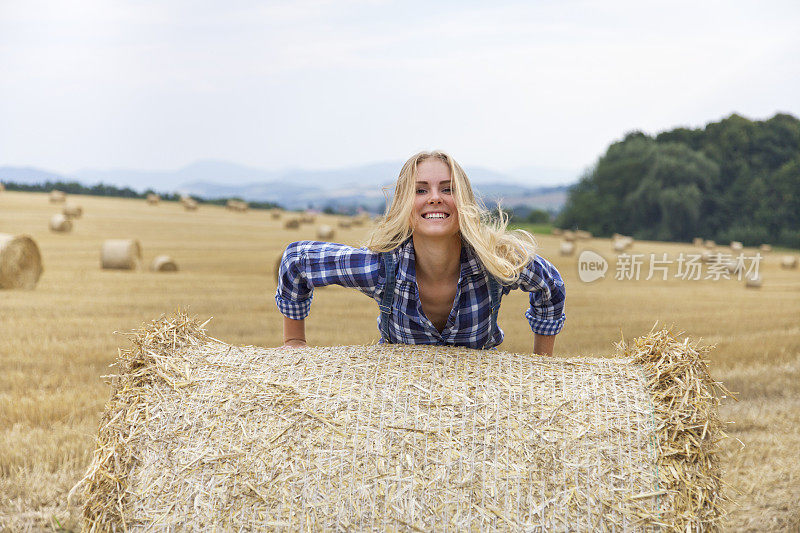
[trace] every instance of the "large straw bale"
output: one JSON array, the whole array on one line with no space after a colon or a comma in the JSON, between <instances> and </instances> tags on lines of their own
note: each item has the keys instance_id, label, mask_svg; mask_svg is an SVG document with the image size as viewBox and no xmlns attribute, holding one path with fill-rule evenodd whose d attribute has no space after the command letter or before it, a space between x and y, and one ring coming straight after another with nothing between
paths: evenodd
<instances>
[{"instance_id":1,"label":"large straw bale","mask_svg":"<svg viewBox=\"0 0 800 533\"><path fill-rule=\"evenodd\" d=\"M354 222L355 221L348 217L346 217L344 218L339 219L338 224L339 227L345 229L350 229Z\"/></svg>"},{"instance_id":2,"label":"large straw bale","mask_svg":"<svg viewBox=\"0 0 800 533\"><path fill-rule=\"evenodd\" d=\"M62 211L63 215L71 219L76 219L81 218L83 212L82 207L77 205L72 204L68 204L64 206Z\"/></svg>"},{"instance_id":3,"label":"large straw bale","mask_svg":"<svg viewBox=\"0 0 800 533\"><path fill-rule=\"evenodd\" d=\"M575 230L574 235L575 233L575 238L579 240L590 240L592 237L592 233L584 230Z\"/></svg>"},{"instance_id":4,"label":"large straw bale","mask_svg":"<svg viewBox=\"0 0 800 533\"><path fill-rule=\"evenodd\" d=\"M759 250L762 252L768 253L772 251L772 248L770 244L762 244L759 246Z\"/></svg>"},{"instance_id":5,"label":"large straw bale","mask_svg":"<svg viewBox=\"0 0 800 533\"><path fill-rule=\"evenodd\" d=\"M551 234L555 236L562 236L563 232L564 231L560 228L555 227L553 228L552 229Z\"/></svg>"},{"instance_id":6,"label":"large straw bale","mask_svg":"<svg viewBox=\"0 0 800 533\"><path fill-rule=\"evenodd\" d=\"M751 275L745 275L745 284L747 288L761 288L763 284L763 280L760 275Z\"/></svg>"},{"instance_id":7,"label":"large straw bale","mask_svg":"<svg viewBox=\"0 0 800 533\"><path fill-rule=\"evenodd\" d=\"M104 241L101 251L101 264L103 269L112 269L133 270L138 269L141 263L142 257L141 247L139 241L134 239L113 239Z\"/></svg>"},{"instance_id":8,"label":"large straw bale","mask_svg":"<svg viewBox=\"0 0 800 533\"><path fill-rule=\"evenodd\" d=\"M565 241L571 242L575 240L576 238L575 233L571 230L564 230L562 233L562 239Z\"/></svg>"},{"instance_id":9,"label":"large straw bale","mask_svg":"<svg viewBox=\"0 0 800 533\"><path fill-rule=\"evenodd\" d=\"M294 217L292 218L286 219L284 222L284 228L287 229L298 229L300 226L300 219L298 218Z\"/></svg>"},{"instance_id":10,"label":"large straw bale","mask_svg":"<svg viewBox=\"0 0 800 533\"><path fill-rule=\"evenodd\" d=\"M49 224L50 231L62 233L71 232L73 225L71 219L63 214L56 214L51 217Z\"/></svg>"},{"instance_id":11,"label":"large straw bale","mask_svg":"<svg viewBox=\"0 0 800 533\"><path fill-rule=\"evenodd\" d=\"M20 235L0 234L0 289L34 289L43 271L41 255L38 246L30 236Z\"/></svg>"},{"instance_id":12,"label":"large straw bale","mask_svg":"<svg viewBox=\"0 0 800 533\"><path fill-rule=\"evenodd\" d=\"M146 197L146 200L147 204L152 205L158 205L160 201L160 197L158 194L152 193L148 193Z\"/></svg>"},{"instance_id":13,"label":"large straw bale","mask_svg":"<svg viewBox=\"0 0 800 533\"><path fill-rule=\"evenodd\" d=\"M700 348L666 331L654 332L623 347L625 357L608 359L562 359L451 347L395 345L318 347L293 350L232 346L207 336L198 322L180 314L150 323L132 336L133 347L120 353L111 399L102 418L92 464L69 496L82 498L87 531L135 530L428 531L649 531L653 530L706 531L717 529L722 508L716 445L722 434L714 411L719 401Z\"/></svg>"},{"instance_id":14,"label":"large straw bale","mask_svg":"<svg viewBox=\"0 0 800 533\"><path fill-rule=\"evenodd\" d=\"M237 212L247 212L248 210L249 204L246 202L238 200L231 199L226 201L226 209Z\"/></svg>"},{"instance_id":15,"label":"large straw bale","mask_svg":"<svg viewBox=\"0 0 800 533\"><path fill-rule=\"evenodd\" d=\"M198 209L199 205L197 201L190 197L181 199L181 203L186 211L194 211Z\"/></svg>"},{"instance_id":16,"label":"large straw bale","mask_svg":"<svg viewBox=\"0 0 800 533\"><path fill-rule=\"evenodd\" d=\"M622 252L633 246L634 240L631 236L617 235L612 241L613 251Z\"/></svg>"},{"instance_id":17,"label":"large straw bale","mask_svg":"<svg viewBox=\"0 0 800 533\"><path fill-rule=\"evenodd\" d=\"M715 241L711 240L705 240L703 246L704 244L704 247L710 250L714 249L716 246L716 245Z\"/></svg>"},{"instance_id":18,"label":"large straw bale","mask_svg":"<svg viewBox=\"0 0 800 533\"><path fill-rule=\"evenodd\" d=\"M177 264L171 256L167 255L157 255L153 260L150 266L150 269L155 272L175 272L179 270Z\"/></svg>"},{"instance_id":19,"label":"large straw bale","mask_svg":"<svg viewBox=\"0 0 800 533\"><path fill-rule=\"evenodd\" d=\"M280 219L282 215L283 211L278 208L274 208L270 210L270 217L273 219Z\"/></svg>"},{"instance_id":20,"label":"large straw bale","mask_svg":"<svg viewBox=\"0 0 800 533\"><path fill-rule=\"evenodd\" d=\"M697 237L693 239L693 246L698 247L703 247L704 245L704 240L701 238Z\"/></svg>"},{"instance_id":21,"label":"large straw bale","mask_svg":"<svg viewBox=\"0 0 800 533\"><path fill-rule=\"evenodd\" d=\"M743 250L743 246L742 242L738 241L731 241L730 243L730 247L732 251L741 251Z\"/></svg>"},{"instance_id":22,"label":"large straw bale","mask_svg":"<svg viewBox=\"0 0 800 533\"><path fill-rule=\"evenodd\" d=\"M573 255L575 249L575 245L573 241L562 241L560 244L559 253L563 256L568 256Z\"/></svg>"},{"instance_id":23,"label":"large straw bale","mask_svg":"<svg viewBox=\"0 0 800 533\"><path fill-rule=\"evenodd\" d=\"M0 192L6 191L5 190L5 186L1 181L0 183Z\"/></svg>"},{"instance_id":24,"label":"large straw bale","mask_svg":"<svg viewBox=\"0 0 800 533\"><path fill-rule=\"evenodd\" d=\"M306 211L301 214L299 219L300 223L305 224L313 224L316 219L316 212L312 211Z\"/></svg>"},{"instance_id":25,"label":"large straw bale","mask_svg":"<svg viewBox=\"0 0 800 533\"><path fill-rule=\"evenodd\" d=\"M62 191L53 189L50 193L49 198L50 203L64 203L66 200L66 193Z\"/></svg>"}]
</instances>

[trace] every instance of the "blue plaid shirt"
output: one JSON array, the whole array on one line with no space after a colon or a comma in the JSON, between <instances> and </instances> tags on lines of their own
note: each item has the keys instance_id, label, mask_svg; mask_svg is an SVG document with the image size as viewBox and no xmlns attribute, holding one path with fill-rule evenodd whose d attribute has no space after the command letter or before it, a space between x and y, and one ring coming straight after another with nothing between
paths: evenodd
<instances>
[{"instance_id":1,"label":"blue plaid shirt","mask_svg":"<svg viewBox=\"0 0 800 533\"><path fill-rule=\"evenodd\" d=\"M454 304L443 331L439 332L423 313L415 277L415 260L413 243L410 237L404 244L392 251L397 267L395 293L392 316L389 329L391 342L409 344L429 344L462 346L474 348L490 348L501 344L505 335L499 326L488 339L491 322L487 272L472 249L466 244L462 245L460 274ZM385 280L384 266L379 253L367 249L326 242L302 241L289 244L283 256L279 273L279 282L275 298L279 311L290 319L303 319L309 315L314 288L334 284L357 289L380 303ZM565 288L559 272L551 263L537 255L522 272L518 281L510 285L503 285L502 295L518 288L530 293L530 308L524 313L534 333L553 336L560 332L564 323ZM380 331L382 318L379 314L378 325Z\"/></svg>"}]
</instances>

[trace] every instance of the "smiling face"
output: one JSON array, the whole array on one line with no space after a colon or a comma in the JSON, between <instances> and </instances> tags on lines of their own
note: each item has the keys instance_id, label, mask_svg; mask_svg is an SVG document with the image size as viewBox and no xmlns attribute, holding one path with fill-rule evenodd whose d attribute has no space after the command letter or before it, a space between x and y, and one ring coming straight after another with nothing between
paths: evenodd
<instances>
[{"instance_id":1,"label":"smiling face","mask_svg":"<svg viewBox=\"0 0 800 533\"><path fill-rule=\"evenodd\" d=\"M458 212L452 190L452 178L449 166L437 158L428 158L418 164L413 208L411 216L411 224L415 235L434 238L451 237L459 234L459 225Z\"/></svg>"}]
</instances>

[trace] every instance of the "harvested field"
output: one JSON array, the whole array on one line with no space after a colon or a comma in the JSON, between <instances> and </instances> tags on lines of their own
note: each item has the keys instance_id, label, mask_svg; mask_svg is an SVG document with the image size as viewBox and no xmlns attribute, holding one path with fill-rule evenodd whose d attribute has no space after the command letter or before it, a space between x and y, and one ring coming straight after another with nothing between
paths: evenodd
<instances>
[{"instance_id":1,"label":"harvested field","mask_svg":"<svg viewBox=\"0 0 800 533\"><path fill-rule=\"evenodd\" d=\"M284 231L282 221L256 209L245 216L209 204L188 217L177 202L162 202L156 210L140 200L70 196L84 208L84 216L67 239L48 230L46 223L53 211L46 194L6 192L0 197L0 226L5 234L28 234L38 243L45 269L34 291L13 290L0 292L0 527L11 531L80 529L81 508L66 503L67 492L83 477L92 458L94 438L111 391L103 379L126 340L114 331L126 332L159 315L187 307L192 315L212 317L208 334L236 345L277 346L281 338L281 317L274 306L274 261L288 242L316 238L314 225ZM790 531L800 527L800 465L797 460L800 438L800 270L780 268L780 257L798 252L777 248L764 259L761 273L766 281L760 290L745 290L741 279L688 281L679 278L615 281L613 263L605 279L583 284L578 278L577 257L560 257L558 237L540 236L540 252L558 266L568 286L567 326L556 342L557 356L609 354L615 342L648 333L655 322L674 325L692 338L717 347L710 353L712 375L738 394L739 402L726 399L720 409L721 420L731 421L721 455L723 478L734 501L726 527L731 530ZM357 291L334 287L317 292L308 325L309 343L319 346L368 344L377 340L377 305ZM166 253L180 258L181 275L168 276L150 271L125 272L98 269L98 250L104 240L135 234L148 259ZM503 300L499 321L507 336L502 351L521 353L531 351L531 330L522 316L528 296L514 291ZM317 222L337 227L337 241L356 245L364 238L369 227L341 228L336 217L319 214ZM636 242L635 252L676 255L696 250L691 244ZM579 243L612 261L610 239Z\"/></svg>"}]
</instances>

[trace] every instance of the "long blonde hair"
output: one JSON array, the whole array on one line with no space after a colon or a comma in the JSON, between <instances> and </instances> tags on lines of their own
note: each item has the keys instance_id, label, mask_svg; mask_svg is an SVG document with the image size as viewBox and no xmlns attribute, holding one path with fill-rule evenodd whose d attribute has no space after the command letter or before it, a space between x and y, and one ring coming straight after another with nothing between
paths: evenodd
<instances>
[{"instance_id":1,"label":"long blonde hair","mask_svg":"<svg viewBox=\"0 0 800 533\"><path fill-rule=\"evenodd\" d=\"M479 259L488 272L503 283L509 284L518 280L520 273L535 255L536 245L533 235L523 230L508 230L508 215L498 208L498 215L495 219L480 201L476 199L466 173L452 157L441 151L419 152L406 161L401 170L395 186L394 196L381 221L371 234L366 244L368 248L376 252L390 251L398 247L412 235L411 218L416 188L417 168L420 163L430 158L440 160L449 167L452 179L451 187L458 213L461 239L473 248Z\"/></svg>"}]
</instances>

